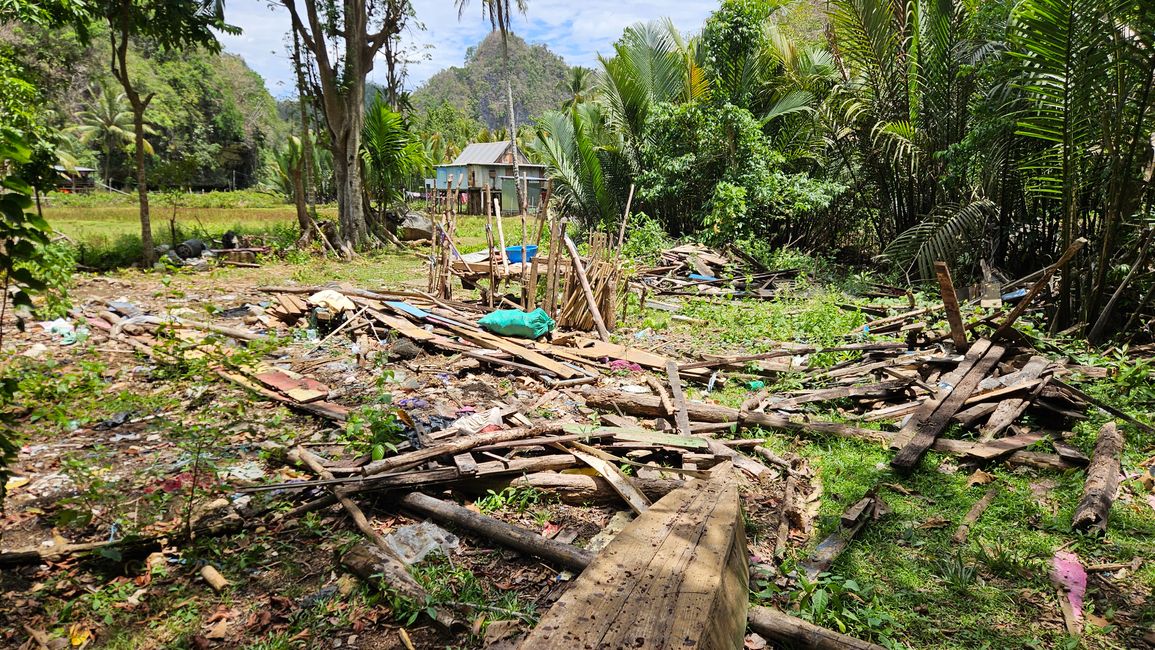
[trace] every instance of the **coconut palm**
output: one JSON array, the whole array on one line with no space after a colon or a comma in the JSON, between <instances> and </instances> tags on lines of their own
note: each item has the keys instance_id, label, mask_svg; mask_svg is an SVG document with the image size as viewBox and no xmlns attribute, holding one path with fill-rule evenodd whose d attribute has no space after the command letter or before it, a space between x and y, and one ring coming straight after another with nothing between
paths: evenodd
<instances>
[{"instance_id":1,"label":"coconut palm","mask_svg":"<svg viewBox=\"0 0 1155 650\"><path fill-rule=\"evenodd\" d=\"M111 178L112 155L114 151L124 149L134 141L133 116L124 93L116 93L107 82L102 81L92 93L92 98L85 110L79 112L76 116L78 123L68 130L73 133L85 144L96 142L103 156L103 166L102 175L105 185L110 185ZM151 143L147 140L143 140L144 152L150 155L154 153ZM155 131L151 126L146 124L143 131L149 135L155 135Z\"/></svg>"},{"instance_id":2,"label":"coconut palm","mask_svg":"<svg viewBox=\"0 0 1155 650\"><path fill-rule=\"evenodd\" d=\"M568 98L561 105L564 110L574 110L576 106L592 97L597 75L592 69L581 66L574 66L570 71L570 78L561 85Z\"/></svg>"},{"instance_id":3,"label":"coconut palm","mask_svg":"<svg viewBox=\"0 0 1155 650\"><path fill-rule=\"evenodd\" d=\"M379 93L366 111L362 137L361 156L365 172L365 190L369 199L369 206L379 219L385 211L403 198L406 185L415 178L422 177L433 167L424 146L414 134L407 128L401 115L392 109Z\"/></svg>"},{"instance_id":4,"label":"coconut palm","mask_svg":"<svg viewBox=\"0 0 1155 650\"><path fill-rule=\"evenodd\" d=\"M516 118L509 67L507 37L510 30L512 9L510 0L481 0L482 17L488 19L493 29L500 32L502 43L504 74L506 78L507 103L510 134L517 134ZM521 179L517 138L512 136L511 140L513 173L515 178ZM527 209L527 199L521 182L515 183L519 206L523 214ZM469 4L469 0L455 0L460 19ZM524 14L528 7L528 0L515 0L515 5L519 13Z\"/></svg>"}]
</instances>

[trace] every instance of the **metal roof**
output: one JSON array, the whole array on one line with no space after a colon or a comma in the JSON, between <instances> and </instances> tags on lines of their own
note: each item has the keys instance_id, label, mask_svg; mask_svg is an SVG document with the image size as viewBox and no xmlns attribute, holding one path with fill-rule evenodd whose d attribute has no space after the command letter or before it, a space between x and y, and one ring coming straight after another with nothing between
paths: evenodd
<instances>
[{"instance_id":1,"label":"metal roof","mask_svg":"<svg viewBox=\"0 0 1155 650\"><path fill-rule=\"evenodd\" d=\"M510 146L510 141L499 141L501 142L477 143L472 143L466 146L457 157L452 164L456 166L475 164L486 165L495 163L506 151Z\"/></svg>"}]
</instances>

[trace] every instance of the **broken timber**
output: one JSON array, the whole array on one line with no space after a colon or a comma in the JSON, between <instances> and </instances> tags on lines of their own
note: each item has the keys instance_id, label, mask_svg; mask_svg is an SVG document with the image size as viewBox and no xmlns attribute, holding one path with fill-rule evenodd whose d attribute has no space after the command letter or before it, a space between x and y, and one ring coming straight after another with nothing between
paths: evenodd
<instances>
[{"instance_id":1,"label":"broken timber","mask_svg":"<svg viewBox=\"0 0 1155 650\"><path fill-rule=\"evenodd\" d=\"M787 647L814 650L884 650L883 646L851 637L815 625L807 621L768 607L751 607L748 613L748 628L770 641Z\"/></svg>"},{"instance_id":2,"label":"broken timber","mask_svg":"<svg viewBox=\"0 0 1155 650\"><path fill-rule=\"evenodd\" d=\"M1102 532L1106 530L1110 509L1118 489L1124 438L1114 421L1105 424L1100 430L1087 472L1083 495L1075 511L1072 526L1077 529Z\"/></svg>"},{"instance_id":3,"label":"broken timber","mask_svg":"<svg viewBox=\"0 0 1155 650\"><path fill-rule=\"evenodd\" d=\"M742 648L747 619L748 577L746 541L736 478L729 463L714 468L708 481L695 480L667 495L632 522L598 555L519 647L523 650L546 648Z\"/></svg>"},{"instance_id":4,"label":"broken timber","mask_svg":"<svg viewBox=\"0 0 1155 650\"><path fill-rule=\"evenodd\" d=\"M805 573L810 581L817 579L818 575L829 570L833 564L868 521L878 519L890 512L889 506L873 490L848 508L841 517L839 527L819 544L810 558L798 565Z\"/></svg>"},{"instance_id":5,"label":"broken timber","mask_svg":"<svg viewBox=\"0 0 1155 650\"><path fill-rule=\"evenodd\" d=\"M1005 351L1003 347L991 344L988 339L980 339L969 350L964 360L956 370L957 385L940 390L935 399L923 403L899 433L898 440L909 439L891 462L891 466L900 471L908 471L914 468L927 450L931 448L939 435L990 371L998 362Z\"/></svg>"}]
</instances>

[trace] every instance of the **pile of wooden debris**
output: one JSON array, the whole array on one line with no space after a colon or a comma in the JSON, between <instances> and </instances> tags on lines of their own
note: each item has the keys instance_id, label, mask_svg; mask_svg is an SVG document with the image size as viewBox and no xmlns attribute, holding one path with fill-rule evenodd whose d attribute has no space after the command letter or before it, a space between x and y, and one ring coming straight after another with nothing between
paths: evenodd
<instances>
[{"instance_id":1,"label":"pile of wooden debris","mask_svg":"<svg viewBox=\"0 0 1155 650\"><path fill-rule=\"evenodd\" d=\"M392 392L408 439L387 452L344 458L333 444L328 458L315 448L267 446L272 455L313 472L316 480L267 483L243 489L295 501L292 511L273 515L269 506L236 511L197 530L201 534L265 524L340 505L370 542L345 553L342 562L358 575L422 603L427 595L362 512L358 497L389 491L401 507L582 574L522 644L523 648L593 645L607 647L740 646L747 626L778 642L806 639L817 647L874 647L770 610L747 611L749 555L740 494L755 491L775 531L761 557L780 557L792 538L805 542L819 494L802 459L777 457L756 440L723 437L746 427L801 436L842 436L884 443L897 450L891 464L901 472L915 471L927 449L952 454L973 468L1001 462L1059 471L1092 465L1076 526L1103 529L1113 497L1122 440L1113 424L1106 426L1091 459L1066 442L1063 432L1093 405L1148 432L1152 429L1078 390L1070 380L1096 371L1042 357L1013 327L1060 263L1044 272L1016 304L966 320L943 268L941 305L877 319L840 346L822 349L783 343L757 354L676 359L641 348L562 332L535 340L498 335L476 324L490 307L428 292L374 290L343 286L266 288L274 300L246 321L264 331L143 314L118 313L108 305L92 305L75 313L114 339L159 359L176 352L160 343L174 331L196 346L183 354L226 355L230 345L292 330L311 332L297 351L252 366L220 363L214 372L267 398L332 421L345 421L375 388L350 373L368 373L383 359L415 375ZM639 516L599 554L496 520L438 497L448 488L475 492L508 484L532 486L573 504L619 499ZM643 283L654 293L706 292L705 287L745 296L769 297L782 272L719 280L730 260L696 246L670 250L666 267L643 274ZM730 377L776 378L785 373L802 382L802 389L783 393L763 388L738 409L686 398L686 382L712 387ZM880 493L872 489L844 514L841 527L801 567L812 576L827 569L859 530L888 511ZM438 406L473 378L485 383L507 378L518 386L516 402ZM309 372L334 362L309 356L337 342L357 360L329 379ZM99 543L74 548L31 549L0 554L0 565L44 559L103 546ZM432 617L449 631L461 627L461 613L442 607ZM821 403L839 407L840 421L816 419L812 409ZM992 499L984 498L960 524L960 540ZM572 267L586 296L583 264L570 247ZM941 312L949 328L940 334L924 324ZM834 352L844 360L832 365L811 362ZM900 334L904 340L869 340L880 332ZM707 279L680 278L687 269ZM594 474L567 473L582 466ZM1027 450L1046 442L1050 451Z\"/></svg>"}]
</instances>

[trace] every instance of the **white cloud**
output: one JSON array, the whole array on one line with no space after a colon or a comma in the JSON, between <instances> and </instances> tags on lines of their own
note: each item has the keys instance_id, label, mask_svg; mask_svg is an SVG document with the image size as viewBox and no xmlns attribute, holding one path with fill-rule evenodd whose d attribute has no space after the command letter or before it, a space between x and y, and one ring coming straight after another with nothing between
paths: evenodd
<instances>
[{"instance_id":1,"label":"white cloud","mask_svg":"<svg viewBox=\"0 0 1155 650\"><path fill-rule=\"evenodd\" d=\"M682 32L697 32L705 19L717 6L717 1L670 2L666 0L530 0L527 16L514 16L513 30L531 42L543 43L565 58L570 65L595 66L597 53L607 53L625 28L634 23L669 16ZM241 55L253 69L262 75L274 97L294 95L294 85L285 46L289 25L288 13L279 3L266 0L229 0L226 5L226 20L244 30L240 36L222 35L221 41L227 51ZM408 87L415 88L444 67L463 64L467 48L477 44L489 31L489 22L481 16L481 0L471 0L460 20L453 0L413 0L418 21L425 25L425 31L411 30L403 37L405 44L422 49L429 57L409 66ZM380 65L369 77L379 83L384 75Z\"/></svg>"}]
</instances>

